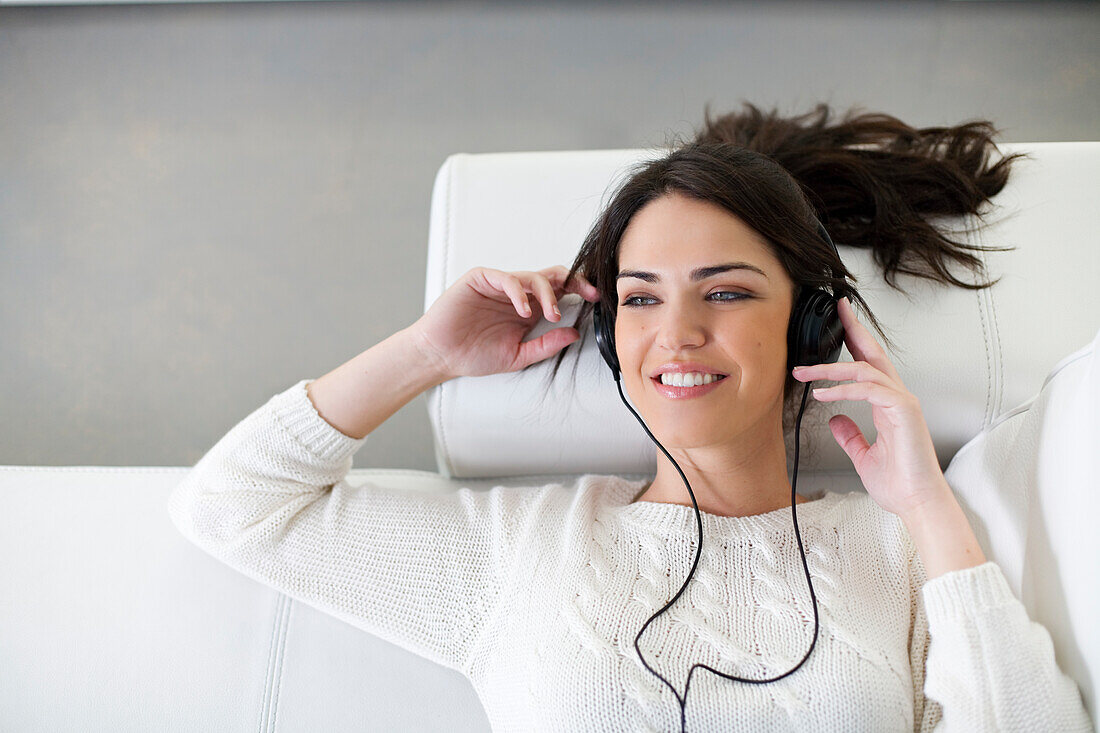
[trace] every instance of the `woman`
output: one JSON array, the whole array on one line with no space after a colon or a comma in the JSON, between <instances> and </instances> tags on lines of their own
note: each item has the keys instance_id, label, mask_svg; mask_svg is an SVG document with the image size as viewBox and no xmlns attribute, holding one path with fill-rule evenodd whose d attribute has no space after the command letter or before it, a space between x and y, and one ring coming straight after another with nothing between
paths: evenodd
<instances>
[{"instance_id":1,"label":"woman","mask_svg":"<svg viewBox=\"0 0 1100 733\"><path fill-rule=\"evenodd\" d=\"M843 243L872 246L888 280L900 270L973 288L947 272L948 259L976 268L979 262L924 221L926 216L974 213L1007 180L1009 158L985 169L989 123L917 130L885 115L850 116L833 126L823 105L816 120L765 115L750 105L747 113L709 120L697 139L639 167L596 221L573 266L524 273L474 267L447 290L419 320L317 380L302 380L243 419L201 459L170 499L171 518L188 538L232 566L294 597L467 676L496 730L1089 730L1077 687L1057 668L1047 630L1029 620L995 564L987 562L938 465L919 405L847 298L837 304L846 344L856 361L786 369L788 318L802 288L825 287L865 305L816 222ZM652 434L667 449L651 482L587 474L571 485L517 486L439 495L346 484L353 454L375 428L419 393L450 378L520 370L558 353L554 372L596 302L611 317L622 382ZM847 382L814 394L821 401L863 399L870 402L878 435L872 446L845 415L829 421L834 436L851 459L867 491L797 496L785 473L795 389L818 380ZM587 301L577 321L526 343L521 340L542 317L559 322L558 300L569 292ZM697 373L701 387L667 385L667 372ZM701 664L750 684L690 673ZM709 552L697 555L696 521L703 525ZM970 644L935 644L937 634L970 639ZM785 507L796 501L799 537Z\"/></svg>"}]
</instances>

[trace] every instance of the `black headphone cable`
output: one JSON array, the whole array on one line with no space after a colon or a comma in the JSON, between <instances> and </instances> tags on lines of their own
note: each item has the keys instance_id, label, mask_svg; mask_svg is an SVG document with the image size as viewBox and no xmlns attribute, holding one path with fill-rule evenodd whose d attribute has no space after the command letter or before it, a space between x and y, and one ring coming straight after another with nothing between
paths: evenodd
<instances>
[{"instance_id":1,"label":"black headphone cable","mask_svg":"<svg viewBox=\"0 0 1100 733\"><path fill-rule=\"evenodd\" d=\"M764 684L774 682L789 676L801 667L814 649L818 635L819 625L818 607L798 526L796 506L796 489L799 455L799 441L801 421L806 406L809 388L812 382L805 382L800 408L796 419L795 456L791 498L793 523L814 610L814 634L809 649L799 663L786 673L770 679L746 679L727 674L702 663L696 663L689 671L682 699L674 686L647 663L642 654L638 643L641 636L652 621L671 607L685 590L695 571L701 555L703 534L701 517L695 496L682 469L649 430L642 419L626 400L617 371L615 379L621 399L653 441L676 467L688 490L696 514L699 538L695 559L687 579L673 598L644 624L635 639L634 646L643 665L671 689L681 707L681 733L686 733L686 702L692 673L700 667L731 680L755 684Z\"/></svg>"}]
</instances>

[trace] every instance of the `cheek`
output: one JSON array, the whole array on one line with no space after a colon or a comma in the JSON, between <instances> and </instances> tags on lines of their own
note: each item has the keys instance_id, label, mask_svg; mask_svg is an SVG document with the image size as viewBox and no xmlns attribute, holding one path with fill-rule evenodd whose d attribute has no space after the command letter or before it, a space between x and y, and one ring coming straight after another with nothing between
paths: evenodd
<instances>
[{"instance_id":1,"label":"cheek","mask_svg":"<svg viewBox=\"0 0 1100 733\"><path fill-rule=\"evenodd\" d=\"M785 333L770 337L775 325L769 322L754 324L746 336L729 344L731 353L740 355L742 369L747 372L751 370L752 376L746 377L757 381L763 378L770 382L774 375L782 380L785 363L786 346Z\"/></svg>"},{"instance_id":2,"label":"cheek","mask_svg":"<svg viewBox=\"0 0 1100 733\"><path fill-rule=\"evenodd\" d=\"M632 359L643 353L648 339L647 326L640 324L630 324L621 329L616 328L616 347L620 354L620 358Z\"/></svg>"},{"instance_id":3,"label":"cheek","mask_svg":"<svg viewBox=\"0 0 1100 733\"><path fill-rule=\"evenodd\" d=\"M641 324L630 324L629 328L623 328L623 339L616 333L616 348L624 381L628 379L631 384L637 383L644 384L644 378L642 371L650 352L649 329ZM632 394L636 389L631 389Z\"/></svg>"},{"instance_id":4,"label":"cheek","mask_svg":"<svg viewBox=\"0 0 1100 733\"><path fill-rule=\"evenodd\" d=\"M624 368L636 373L645 361L646 357L647 349L643 341L636 337L640 334L636 334L624 347L620 349L620 359Z\"/></svg>"}]
</instances>

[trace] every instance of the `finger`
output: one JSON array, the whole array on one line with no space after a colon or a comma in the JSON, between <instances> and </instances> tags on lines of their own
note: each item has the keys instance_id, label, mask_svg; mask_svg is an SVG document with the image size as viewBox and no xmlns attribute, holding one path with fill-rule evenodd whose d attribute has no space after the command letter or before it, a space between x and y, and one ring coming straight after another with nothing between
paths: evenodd
<instances>
[{"instance_id":1,"label":"finger","mask_svg":"<svg viewBox=\"0 0 1100 733\"><path fill-rule=\"evenodd\" d=\"M564 266L556 266L540 271L547 276L555 288L555 292L560 295L569 292L574 292L586 300L594 302L599 299L599 290L586 279L579 271L574 274L573 279L565 284L565 279L570 270Z\"/></svg>"},{"instance_id":2,"label":"finger","mask_svg":"<svg viewBox=\"0 0 1100 733\"><path fill-rule=\"evenodd\" d=\"M532 313L523 285L514 274L498 270L486 269L484 275L490 284L507 295L520 315L525 318L530 317Z\"/></svg>"},{"instance_id":3,"label":"finger","mask_svg":"<svg viewBox=\"0 0 1100 733\"><path fill-rule=\"evenodd\" d=\"M823 380L833 381L852 380L863 382L873 382L884 386L897 388L899 386L887 375L872 365L864 361L854 362L836 362L797 367L791 372L795 379L803 382Z\"/></svg>"},{"instance_id":4,"label":"finger","mask_svg":"<svg viewBox=\"0 0 1100 733\"><path fill-rule=\"evenodd\" d=\"M862 458L869 448L868 442L854 421L846 415L835 415L829 421L829 427L837 443L857 466L862 462Z\"/></svg>"},{"instance_id":5,"label":"finger","mask_svg":"<svg viewBox=\"0 0 1100 733\"><path fill-rule=\"evenodd\" d=\"M574 279L569 284L569 289L577 293L590 302L597 302L600 298L600 291L586 278L578 272L574 274Z\"/></svg>"},{"instance_id":6,"label":"finger","mask_svg":"<svg viewBox=\"0 0 1100 733\"><path fill-rule=\"evenodd\" d=\"M564 327L553 329L535 339L520 343L515 370L521 369L531 364L548 358L575 341L579 338L579 333L575 328Z\"/></svg>"},{"instance_id":7,"label":"finger","mask_svg":"<svg viewBox=\"0 0 1100 733\"><path fill-rule=\"evenodd\" d=\"M849 351L856 360L866 361L892 378L900 385L902 381L884 349L865 326L859 321L854 309L847 296L837 302L838 314L844 328L844 340Z\"/></svg>"},{"instance_id":8,"label":"finger","mask_svg":"<svg viewBox=\"0 0 1100 733\"><path fill-rule=\"evenodd\" d=\"M885 408L908 407L911 399L908 393L889 387L871 382L852 382L825 388L812 389L813 397L820 401L853 400L864 400L869 402L873 405Z\"/></svg>"},{"instance_id":9,"label":"finger","mask_svg":"<svg viewBox=\"0 0 1100 733\"><path fill-rule=\"evenodd\" d=\"M535 272L522 272L517 274L527 289L534 293L541 304L546 320L551 321L559 321L561 316L553 286L544 274Z\"/></svg>"}]
</instances>

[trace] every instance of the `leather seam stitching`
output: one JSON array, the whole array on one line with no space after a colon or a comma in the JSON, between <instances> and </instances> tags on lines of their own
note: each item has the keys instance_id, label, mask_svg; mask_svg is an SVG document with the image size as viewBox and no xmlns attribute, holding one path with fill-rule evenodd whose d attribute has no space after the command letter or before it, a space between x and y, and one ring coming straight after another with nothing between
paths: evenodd
<instances>
[{"instance_id":1,"label":"leather seam stitching","mask_svg":"<svg viewBox=\"0 0 1100 733\"><path fill-rule=\"evenodd\" d=\"M271 636L269 642L269 652L261 710L260 733L272 733L275 729L278 712L277 708L281 679L281 675L290 608L292 600L284 594L279 594L279 600L273 618Z\"/></svg>"},{"instance_id":2,"label":"leather seam stitching","mask_svg":"<svg viewBox=\"0 0 1100 733\"><path fill-rule=\"evenodd\" d=\"M983 350L985 358L986 374L986 385L985 406L982 424L982 428L986 427L991 422L993 377L990 361L990 351L992 346L990 334L986 324L986 316L983 302L985 298L983 290L976 290L975 294L977 299L979 322L983 337ZM978 255L985 267L985 260L979 249Z\"/></svg>"}]
</instances>

